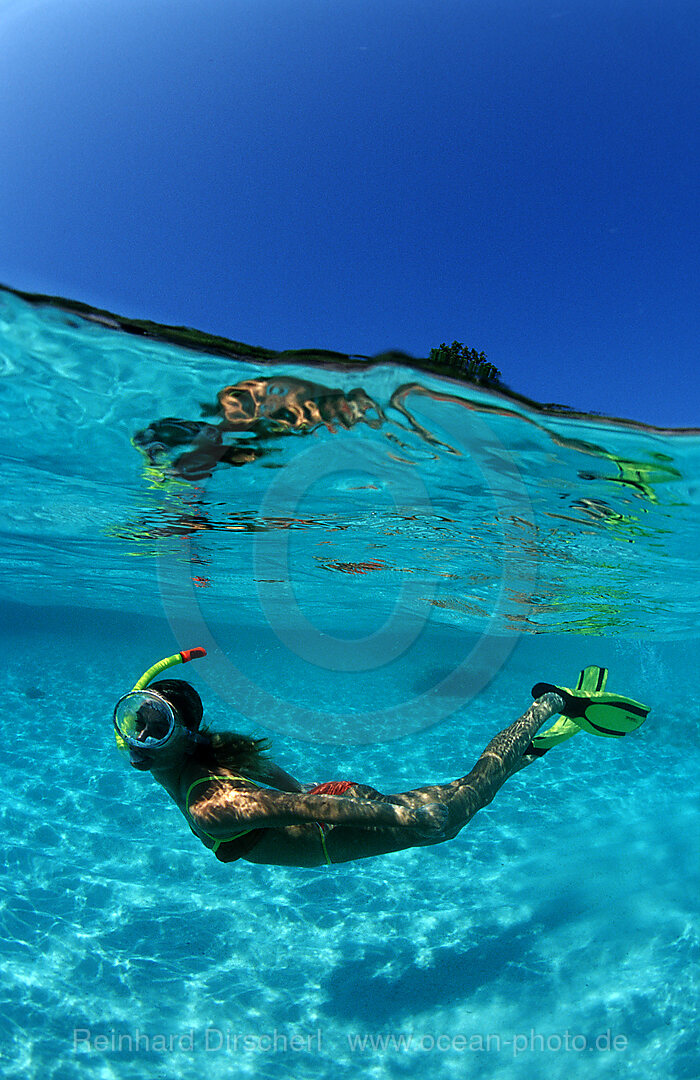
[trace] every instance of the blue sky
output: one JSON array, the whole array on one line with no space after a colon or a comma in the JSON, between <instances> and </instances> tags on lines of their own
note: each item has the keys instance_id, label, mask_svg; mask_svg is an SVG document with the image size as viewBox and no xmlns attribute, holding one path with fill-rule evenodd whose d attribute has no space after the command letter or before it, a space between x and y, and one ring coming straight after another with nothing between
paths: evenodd
<instances>
[{"instance_id":1,"label":"blue sky","mask_svg":"<svg viewBox=\"0 0 700 1080\"><path fill-rule=\"evenodd\" d=\"M693 0L149 0L6 0L0 7L0 148L0 281L17 288L65 295L133 317L184 324L272 348L315 346L368 355L393 347L418 356L454 337L485 351L510 385L531 396L669 426L700 425L698 215L700 10Z\"/></svg>"}]
</instances>

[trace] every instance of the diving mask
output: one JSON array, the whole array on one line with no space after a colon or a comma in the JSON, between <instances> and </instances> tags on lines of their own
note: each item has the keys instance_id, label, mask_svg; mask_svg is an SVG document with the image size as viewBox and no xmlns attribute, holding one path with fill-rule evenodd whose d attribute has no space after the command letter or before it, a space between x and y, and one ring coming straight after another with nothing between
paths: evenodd
<instances>
[{"instance_id":1,"label":"diving mask","mask_svg":"<svg viewBox=\"0 0 700 1080\"><path fill-rule=\"evenodd\" d=\"M176 720L172 707L166 700L153 690L129 691L118 702L114 711L114 726L117 733L129 748L143 750L160 749L166 745L175 730Z\"/></svg>"},{"instance_id":2,"label":"diving mask","mask_svg":"<svg viewBox=\"0 0 700 1080\"><path fill-rule=\"evenodd\" d=\"M199 646L163 659L147 670L136 683L133 689L119 699L115 708L113 718L116 742L120 749L129 751L132 765L138 768L149 768L150 751L157 751L166 746L177 726L177 720L172 707L166 699L155 691L145 689L150 682L168 668L206 655L206 651Z\"/></svg>"}]
</instances>

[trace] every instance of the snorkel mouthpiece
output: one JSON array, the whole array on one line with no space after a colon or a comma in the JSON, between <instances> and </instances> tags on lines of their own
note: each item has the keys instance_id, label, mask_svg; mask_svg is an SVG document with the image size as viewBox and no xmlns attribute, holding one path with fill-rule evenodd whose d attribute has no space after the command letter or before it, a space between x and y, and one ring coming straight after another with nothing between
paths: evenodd
<instances>
[{"instance_id":1,"label":"snorkel mouthpiece","mask_svg":"<svg viewBox=\"0 0 700 1080\"><path fill-rule=\"evenodd\" d=\"M164 671L173 666L206 656L206 650L202 647L193 647L160 660L143 674L129 693L123 696L117 704L114 715L115 738L118 748L123 751L131 751L132 764L139 768L149 768L143 757L143 750L154 749L165 744L170 736L175 720L169 705L162 697L159 702L171 714L172 722L169 729L162 739L146 734L142 721L140 730L137 735L137 721L144 704L143 700L139 701L139 708L134 712L130 701L127 706L126 699L134 695L138 697L153 680ZM158 695L152 692L148 692L142 697L156 699L152 707L157 703ZM136 705L136 699L132 698L132 702Z\"/></svg>"}]
</instances>

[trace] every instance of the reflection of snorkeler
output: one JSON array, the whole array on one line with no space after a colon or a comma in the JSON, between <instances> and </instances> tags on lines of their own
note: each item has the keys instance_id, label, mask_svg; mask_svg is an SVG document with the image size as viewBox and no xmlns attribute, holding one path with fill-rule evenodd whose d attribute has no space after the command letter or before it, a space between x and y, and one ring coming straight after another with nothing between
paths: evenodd
<instances>
[{"instance_id":1,"label":"reflection of snorkeler","mask_svg":"<svg viewBox=\"0 0 700 1080\"><path fill-rule=\"evenodd\" d=\"M348 430L361 423L378 430L388 423L385 411L360 387L347 392L293 376L260 376L227 386L218 392L216 405L203 407L212 420L194 421L170 417L158 420L134 435L132 442L148 459L150 478L162 481L167 477L194 481L210 476L218 464L239 466L251 463L269 453L269 440L281 435L308 434L322 426L332 433L340 428ZM408 401L424 399L456 405L489 416L509 418L534 426L556 445L616 464L617 476L579 472L581 480L602 480L620 485L645 501L658 502L653 485L680 477L667 456L655 453L653 462L643 463L622 458L593 443L562 435L525 412L505 405L497 394L474 400L414 383L404 383L393 390L387 407L399 413L405 423L392 422L392 427L410 428L425 444L453 455L460 451L437 438L411 411ZM627 520L599 499L595 516L616 520ZM169 451L182 449L173 461ZM395 430L389 437L396 442Z\"/></svg>"},{"instance_id":2,"label":"reflection of snorkeler","mask_svg":"<svg viewBox=\"0 0 700 1080\"><path fill-rule=\"evenodd\" d=\"M129 753L132 766L149 771L173 799L196 836L224 863L244 859L250 862L305 867L345 862L414 847L433 845L455 837L511 776L537 759L553 745L582 730L617 738L642 725L649 709L636 701L603 692L607 675L604 668L585 668L574 691L542 683L532 689L537 699L521 717L491 740L468 775L453 781L386 796L361 782L337 781L305 787L266 757L266 742L231 733L214 734L200 728L203 710L198 693L185 681L166 679L147 687L152 679L170 666L206 655L197 647L161 661L146 672L131 691L118 701L113 718L118 746ZM557 712L567 714L541 736L536 732Z\"/></svg>"},{"instance_id":3,"label":"reflection of snorkeler","mask_svg":"<svg viewBox=\"0 0 700 1080\"><path fill-rule=\"evenodd\" d=\"M166 418L154 422L134 436L133 443L147 458L151 466L163 466L168 450L189 446L175 461L166 463L170 475L196 481L210 475L218 463L239 466L255 461L267 452L261 441L283 434L309 434L322 425L334 433L338 427L350 429L360 422L377 429L386 421L382 409L360 388L345 392L291 376L275 376L250 379L226 387L219 392L217 406L206 409L219 419L219 423Z\"/></svg>"}]
</instances>

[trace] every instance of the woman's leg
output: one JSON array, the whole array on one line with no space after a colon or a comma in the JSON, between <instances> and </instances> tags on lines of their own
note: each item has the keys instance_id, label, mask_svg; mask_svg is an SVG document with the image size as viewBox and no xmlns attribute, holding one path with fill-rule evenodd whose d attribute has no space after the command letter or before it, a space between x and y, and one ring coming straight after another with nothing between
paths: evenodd
<instances>
[{"instance_id":1,"label":"woman's leg","mask_svg":"<svg viewBox=\"0 0 700 1080\"><path fill-rule=\"evenodd\" d=\"M443 803L448 809L448 822L443 839L452 838L469 822L476 812L490 803L499 789L511 776L536 760L538 755L525 753L538 729L565 706L562 699L553 692L537 700L524 715L494 737L483 751L472 770L465 776L446 784L428 786L404 793L389 796L389 801L406 806L415 807L429 803Z\"/></svg>"},{"instance_id":2,"label":"woman's leg","mask_svg":"<svg viewBox=\"0 0 700 1080\"><path fill-rule=\"evenodd\" d=\"M333 826L325 832L325 845L332 863L340 863L419 846L429 846L454 837L471 819L477 811L490 803L498 790L513 774L537 759L525 753L533 737L544 723L564 707L558 695L550 693L536 701L525 714L491 740L468 775L449 783L428 786L403 793L384 795L364 785L355 785L351 795L417 808L428 803L442 803L448 808L448 821L444 832L435 839L419 835L410 828L358 828L346 826ZM264 831L268 833L245 858L251 862L284 865L315 866L326 862L317 826L306 825Z\"/></svg>"}]
</instances>

